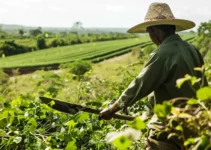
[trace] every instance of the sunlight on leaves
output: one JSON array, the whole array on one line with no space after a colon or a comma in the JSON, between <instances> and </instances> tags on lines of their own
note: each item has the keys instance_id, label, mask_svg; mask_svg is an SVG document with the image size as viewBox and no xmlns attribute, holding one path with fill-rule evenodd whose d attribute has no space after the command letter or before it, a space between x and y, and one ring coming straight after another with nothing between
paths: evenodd
<instances>
[{"instance_id":1,"label":"sunlight on leaves","mask_svg":"<svg viewBox=\"0 0 211 150\"><path fill-rule=\"evenodd\" d=\"M195 67L194 70L197 71L203 72L204 68L205 67Z\"/></svg>"},{"instance_id":2,"label":"sunlight on leaves","mask_svg":"<svg viewBox=\"0 0 211 150\"><path fill-rule=\"evenodd\" d=\"M107 134L105 140L106 138L107 143L112 143L119 149L125 149L129 147L131 145L132 141L137 141L141 136L141 132L138 130L136 130L132 128L127 128L123 131L117 132L111 132Z\"/></svg>"},{"instance_id":3,"label":"sunlight on leaves","mask_svg":"<svg viewBox=\"0 0 211 150\"><path fill-rule=\"evenodd\" d=\"M71 120L68 122L64 124L70 128L74 128L77 123L76 123L72 120Z\"/></svg>"},{"instance_id":4,"label":"sunlight on leaves","mask_svg":"<svg viewBox=\"0 0 211 150\"><path fill-rule=\"evenodd\" d=\"M113 141L113 144L120 150L125 150L131 145L132 141L128 139L128 138L123 135L121 136L120 136Z\"/></svg>"},{"instance_id":5,"label":"sunlight on leaves","mask_svg":"<svg viewBox=\"0 0 211 150\"><path fill-rule=\"evenodd\" d=\"M22 137L16 137L13 139L13 143L14 142L17 144L21 142L22 141Z\"/></svg>"},{"instance_id":6,"label":"sunlight on leaves","mask_svg":"<svg viewBox=\"0 0 211 150\"><path fill-rule=\"evenodd\" d=\"M176 80L176 84L178 88L182 88L180 87L185 83L183 82L187 81L191 79L191 76L189 75L185 75L185 78L181 78Z\"/></svg>"},{"instance_id":7,"label":"sunlight on leaves","mask_svg":"<svg viewBox=\"0 0 211 150\"><path fill-rule=\"evenodd\" d=\"M194 138L190 138L188 139L184 142L184 146L186 146L191 145L195 143L195 139Z\"/></svg>"},{"instance_id":8,"label":"sunlight on leaves","mask_svg":"<svg viewBox=\"0 0 211 150\"><path fill-rule=\"evenodd\" d=\"M199 103L198 100L194 99L191 99L187 101L187 104L192 105L198 104Z\"/></svg>"},{"instance_id":9,"label":"sunlight on leaves","mask_svg":"<svg viewBox=\"0 0 211 150\"><path fill-rule=\"evenodd\" d=\"M52 107L54 104L55 106L55 102L53 100L48 104Z\"/></svg>"},{"instance_id":10,"label":"sunlight on leaves","mask_svg":"<svg viewBox=\"0 0 211 150\"><path fill-rule=\"evenodd\" d=\"M168 102L163 102L163 104L157 104L154 108L154 112L158 117L158 118L162 120L166 119L167 115L169 115L170 114L172 109L172 105Z\"/></svg>"},{"instance_id":11,"label":"sunlight on leaves","mask_svg":"<svg viewBox=\"0 0 211 150\"><path fill-rule=\"evenodd\" d=\"M68 141L67 147L66 145L65 150L77 150L77 145L76 147L75 141L70 141L69 143Z\"/></svg>"},{"instance_id":12,"label":"sunlight on leaves","mask_svg":"<svg viewBox=\"0 0 211 150\"><path fill-rule=\"evenodd\" d=\"M132 141L125 135L124 134L123 132L110 132L112 133L108 133L106 137L106 141L109 143L111 143L116 147L121 150L125 150L126 149L131 145Z\"/></svg>"},{"instance_id":13,"label":"sunlight on leaves","mask_svg":"<svg viewBox=\"0 0 211 150\"><path fill-rule=\"evenodd\" d=\"M142 130L146 128L146 126L144 122L142 120L140 116L138 117L136 117L132 122L128 122L128 125L133 128L138 130L141 129Z\"/></svg>"},{"instance_id":14,"label":"sunlight on leaves","mask_svg":"<svg viewBox=\"0 0 211 150\"><path fill-rule=\"evenodd\" d=\"M86 113L82 113L78 115L77 116L76 118L79 123L81 123L89 119L89 113L85 112Z\"/></svg>"},{"instance_id":15,"label":"sunlight on leaves","mask_svg":"<svg viewBox=\"0 0 211 150\"><path fill-rule=\"evenodd\" d=\"M175 129L179 131L183 132L183 127L180 125L178 125L178 127L177 125Z\"/></svg>"},{"instance_id":16,"label":"sunlight on leaves","mask_svg":"<svg viewBox=\"0 0 211 150\"><path fill-rule=\"evenodd\" d=\"M197 94L197 98L201 100L207 100L211 98L211 88L209 87L204 87L200 89L199 89L196 94Z\"/></svg>"}]
</instances>

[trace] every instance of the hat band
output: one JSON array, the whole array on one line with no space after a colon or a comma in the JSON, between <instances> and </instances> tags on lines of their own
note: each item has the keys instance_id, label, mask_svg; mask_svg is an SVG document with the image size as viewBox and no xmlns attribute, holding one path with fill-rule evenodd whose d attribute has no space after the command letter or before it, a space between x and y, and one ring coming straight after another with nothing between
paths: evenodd
<instances>
[{"instance_id":1,"label":"hat band","mask_svg":"<svg viewBox=\"0 0 211 150\"><path fill-rule=\"evenodd\" d=\"M166 16L160 15L160 16L155 17L157 18L147 18L146 17L145 22L153 21L157 21L171 19L175 19L175 17L173 16L168 16L168 19Z\"/></svg>"}]
</instances>

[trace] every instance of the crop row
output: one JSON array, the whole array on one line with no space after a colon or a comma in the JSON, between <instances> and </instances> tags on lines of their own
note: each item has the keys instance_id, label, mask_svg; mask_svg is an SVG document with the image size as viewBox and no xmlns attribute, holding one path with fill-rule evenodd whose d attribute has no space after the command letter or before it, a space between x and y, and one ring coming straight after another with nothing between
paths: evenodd
<instances>
[{"instance_id":1,"label":"crop row","mask_svg":"<svg viewBox=\"0 0 211 150\"><path fill-rule=\"evenodd\" d=\"M150 39L143 37L142 38L136 39L121 40L104 42L100 42L84 44L80 44L72 46L66 46L48 49L45 50L32 52L9 57L3 58L0 59L0 68L12 68L19 67L34 66L38 66L56 64L62 63L69 62L79 59L84 59L98 55L114 51L125 48L128 48L136 45L140 43L140 40L144 42L148 41Z\"/></svg>"},{"instance_id":2,"label":"crop row","mask_svg":"<svg viewBox=\"0 0 211 150\"><path fill-rule=\"evenodd\" d=\"M150 42L149 38L145 36L141 36L143 37L132 39L122 40L108 41L104 42L100 42L81 44L70 46L65 46L43 50L12 56L7 57L3 58L0 59L0 68L20 68L27 67L44 66L65 63L70 62L81 59L88 60L95 62L101 61L105 59L111 58L117 56L130 52L133 47L139 47L143 48L154 43ZM189 36L185 36L184 40L191 42L195 39L194 38Z\"/></svg>"}]
</instances>

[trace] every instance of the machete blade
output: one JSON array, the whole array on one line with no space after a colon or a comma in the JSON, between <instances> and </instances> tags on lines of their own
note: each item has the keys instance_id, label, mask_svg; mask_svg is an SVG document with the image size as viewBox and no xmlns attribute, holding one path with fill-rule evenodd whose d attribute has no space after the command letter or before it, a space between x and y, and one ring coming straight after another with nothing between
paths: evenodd
<instances>
[{"instance_id":1,"label":"machete blade","mask_svg":"<svg viewBox=\"0 0 211 150\"><path fill-rule=\"evenodd\" d=\"M79 112L80 111L86 112L90 113L99 114L101 110L99 109L95 109L79 105L66 102L61 101L56 99L44 97L39 97L43 103L47 104L50 107L59 111L70 114L75 114ZM123 120L127 120L130 121L134 120L135 117L131 116L129 116L118 114L113 114L113 116L111 117ZM50 104L53 100L55 104L53 105Z\"/></svg>"},{"instance_id":2,"label":"machete blade","mask_svg":"<svg viewBox=\"0 0 211 150\"><path fill-rule=\"evenodd\" d=\"M65 102L55 99L44 97L39 97L43 103L47 104L48 106L59 111L70 114L75 114L79 112L80 111L77 105L66 102ZM50 104L53 100L55 104L52 105Z\"/></svg>"}]
</instances>

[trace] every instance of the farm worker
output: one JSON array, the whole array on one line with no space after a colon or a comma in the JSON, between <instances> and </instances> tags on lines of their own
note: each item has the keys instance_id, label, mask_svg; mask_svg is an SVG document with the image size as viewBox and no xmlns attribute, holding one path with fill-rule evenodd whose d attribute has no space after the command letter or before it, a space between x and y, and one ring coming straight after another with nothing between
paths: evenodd
<instances>
[{"instance_id":1,"label":"farm worker","mask_svg":"<svg viewBox=\"0 0 211 150\"><path fill-rule=\"evenodd\" d=\"M129 106L133 105L137 101L154 91L155 105L160 104L165 100L169 100L178 97L186 97L191 98L195 97L195 93L186 81L180 88L176 87L176 80L183 77L187 74L201 78L204 80L205 85L207 85L207 81L205 77L203 78L202 73L193 68L204 66L204 62L202 57L198 50L192 45L182 40L178 34L175 34L176 31L182 31L193 28L195 25L195 23L191 21L182 19L176 19L173 14L168 5L164 3L156 3L151 4L146 15L144 22L137 25L128 30L129 33L143 33L148 32L151 39L153 43L157 44L157 49L153 51L150 55L149 59L145 66L136 79L132 81L128 87L121 95L112 106L108 108L101 111L99 115L99 119L100 118L108 120L112 118L112 115L121 109L125 110ZM159 150L178 150L182 149L182 143L181 143L175 139L170 138L169 140L167 137L169 135L156 136L158 132L163 130L161 124L158 120L155 115L154 115L148 125L149 129L149 135L147 140L148 144L148 149ZM196 90L200 88L201 83L197 83L194 87ZM156 123L156 128L152 125ZM160 123L160 126L157 125Z\"/></svg>"}]
</instances>

